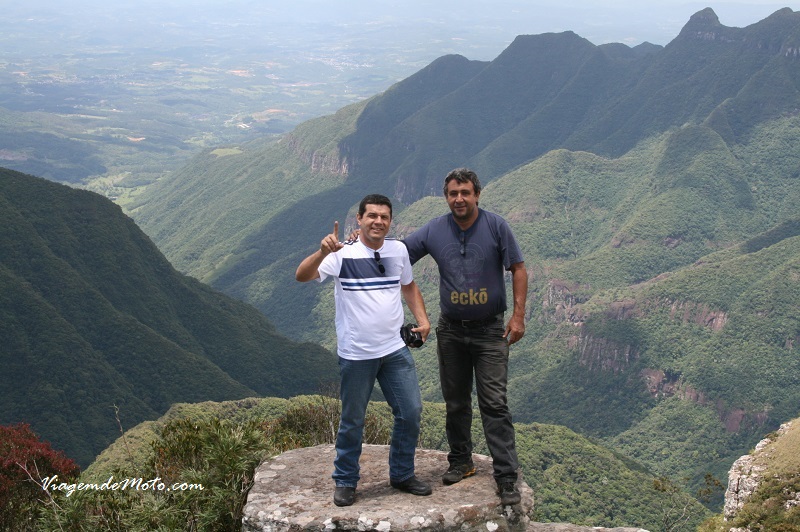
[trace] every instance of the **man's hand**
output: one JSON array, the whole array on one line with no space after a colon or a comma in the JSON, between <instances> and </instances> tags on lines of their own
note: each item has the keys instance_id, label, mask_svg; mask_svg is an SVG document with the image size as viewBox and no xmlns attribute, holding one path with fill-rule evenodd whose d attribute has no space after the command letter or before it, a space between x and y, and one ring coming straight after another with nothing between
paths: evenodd
<instances>
[{"instance_id":1,"label":"man's hand","mask_svg":"<svg viewBox=\"0 0 800 532\"><path fill-rule=\"evenodd\" d=\"M425 342L430 334L431 326L429 322L424 325L419 325L415 328L410 329L415 332L419 332L421 334L423 342Z\"/></svg>"},{"instance_id":2,"label":"man's hand","mask_svg":"<svg viewBox=\"0 0 800 532\"><path fill-rule=\"evenodd\" d=\"M419 288L415 282L411 281L408 285L401 285L401 292L418 325L410 330L420 333L424 342L426 341L431 329L431 325L427 315L423 297Z\"/></svg>"},{"instance_id":3,"label":"man's hand","mask_svg":"<svg viewBox=\"0 0 800 532\"><path fill-rule=\"evenodd\" d=\"M360 228L357 228L352 231L348 237L347 241L353 241L358 240L360 233Z\"/></svg>"},{"instance_id":4,"label":"man's hand","mask_svg":"<svg viewBox=\"0 0 800 532\"><path fill-rule=\"evenodd\" d=\"M507 339L509 344L510 345L517 342L524 336L525 328L524 319L520 317L511 315L512 316L507 325L503 337Z\"/></svg>"},{"instance_id":5,"label":"man's hand","mask_svg":"<svg viewBox=\"0 0 800 532\"><path fill-rule=\"evenodd\" d=\"M339 242L338 235L338 221L334 221L334 225L333 232L322 239L319 251L316 251L304 259L297 268L295 276L297 281L306 282L320 277L318 269L326 256L343 248L343 244Z\"/></svg>"},{"instance_id":6,"label":"man's hand","mask_svg":"<svg viewBox=\"0 0 800 532\"><path fill-rule=\"evenodd\" d=\"M337 252L339 250L343 248L343 244L339 241L338 234L338 221L335 221L334 224L333 232L322 239L320 246L320 251L324 257L333 252Z\"/></svg>"}]
</instances>

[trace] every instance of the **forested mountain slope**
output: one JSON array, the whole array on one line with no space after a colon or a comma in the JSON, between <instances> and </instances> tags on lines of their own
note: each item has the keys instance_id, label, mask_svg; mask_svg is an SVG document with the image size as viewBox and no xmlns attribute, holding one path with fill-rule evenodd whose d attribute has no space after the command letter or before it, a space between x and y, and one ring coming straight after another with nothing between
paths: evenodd
<instances>
[{"instance_id":1,"label":"forested mountain slope","mask_svg":"<svg viewBox=\"0 0 800 532\"><path fill-rule=\"evenodd\" d=\"M317 345L296 343L280 335L258 310L215 291L175 270L147 237L120 208L102 196L0 168L0 364L1 424L26 422L56 446L85 465L119 433L114 409L126 426L159 416L175 402L231 399L262 395L283 396L317 390L321 383L336 376L335 357Z\"/></svg>"}]
</instances>

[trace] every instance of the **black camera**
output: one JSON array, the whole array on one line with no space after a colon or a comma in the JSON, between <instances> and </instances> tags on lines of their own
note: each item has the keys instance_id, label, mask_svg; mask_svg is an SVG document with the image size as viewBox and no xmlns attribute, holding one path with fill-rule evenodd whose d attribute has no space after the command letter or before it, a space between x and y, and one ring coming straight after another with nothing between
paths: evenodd
<instances>
[{"instance_id":1,"label":"black camera","mask_svg":"<svg viewBox=\"0 0 800 532\"><path fill-rule=\"evenodd\" d=\"M412 331L412 329L417 327L417 324L409 323L400 328L400 336L407 346L412 347L420 347L424 344L421 334L418 332Z\"/></svg>"}]
</instances>

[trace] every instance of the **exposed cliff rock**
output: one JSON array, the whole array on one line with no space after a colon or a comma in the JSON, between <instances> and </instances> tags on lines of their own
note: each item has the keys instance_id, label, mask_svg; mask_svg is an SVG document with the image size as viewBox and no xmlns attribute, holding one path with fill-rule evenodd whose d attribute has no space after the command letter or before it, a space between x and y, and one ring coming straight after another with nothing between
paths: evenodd
<instances>
[{"instance_id":1,"label":"exposed cliff rock","mask_svg":"<svg viewBox=\"0 0 800 532\"><path fill-rule=\"evenodd\" d=\"M781 438L786 436L791 430L794 422L784 423L773 435L760 441L752 453L743 456L736 460L729 471L728 485L725 496L724 509L724 517L726 521L732 520L760 486L768 472L770 459L776 451L775 444ZM787 506L795 506L794 501L800 501L800 493L788 494Z\"/></svg>"},{"instance_id":2,"label":"exposed cliff rock","mask_svg":"<svg viewBox=\"0 0 800 532\"><path fill-rule=\"evenodd\" d=\"M580 325L585 317L581 314L579 305L586 302L589 291L584 287L556 279L551 279L548 283L543 295L542 306L544 313L545 319L554 323L559 323L564 321L568 321L576 325Z\"/></svg>"},{"instance_id":3,"label":"exposed cliff rock","mask_svg":"<svg viewBox=\"0 0 800 532\"><path fill-rule=\"evenodd\" d=\"M618 373L627 369L639 356L638 350L630 345L621 344L605 338L595 337L591 335L580 335L569 340L570 347L577 348L579 353L579 364L595 371L610 371Z\"/></svg>"},{"instance_id":4,"label":"exposed cliff rock","mask_svg":"<svg viewBox=\"0 0 800 532\"><path fill-rule=\"evenodd\" d=\"M667 312L668 318L685 324L695 324L717 332L721 331L728 323L728 314L705 303L660 298L646 299L627 298L596 305L589 310L580 296L581 287L557 280L551 280L543 297L542 305L548 320L558 323L568 323L575 326L575 333L567 337L567 346L578 353L579 364L592 370L617 373L626 371L639 359L640 353L637 345L590 333L585 324L593 317L612 322L623 322L643 317L655 312ZM743 427L763 426L769 415L765 412L754 412L730 405L721 400L708 398L703 392L692 387L683 382L680 374L668 373L658 368L644 368L639 374L652 397L669 397L677 395L685 400L715 408L720 420L731 433L739 432Z\"/></svg>"},{"instance_id":5,"label":"exposed cliff rock","mask_svg":"<svg viewBox=\"0 0 800 532\"><path fill-rule=\"evenodd\" d=\"M338 150L312 149L304 145L304 141L300 138L290 133L285 136L282 140L297 157L310 167L312 173L316 173L347 176L350 171L350 164L349 160L341 155Z\"/></svg>"},{"instance_id":6,"label":"exposed cliff rock","mask_svg":"<svg viewBox=\"0 0 800 532\"><path fill-rule=\"evenodd\" d=\"M670 318L680 320L684 323L694 323L701 326L709 328L714 331L719 331L726 325L729 316L723 311L712 309L707 304L682 301L669 302L670 314Z\"/></svg>"},{"instance_id":7,"label":"exposed cliff rock","mask_svg":"<svg viewBox=\"0 0 800 532\"><path fill-rule=\"evenodd\" d=\"M686 324L693 323L710 329L715 332L722 330L728 321L728 313L712 308L708 304L689 301L675 301L667 299L649 299L641 300L631 298L607 303L602 310L602 314L606 319L623 320L639 318L662 309L668 309L670 319ZM542 303L543 309L548 312L554 322L568 321L576 325L582 325L593 313L588 311L582 304L586 302L586 295L581 296L580 287L570 285L561 281L552 280L548 286Z\"/></svg>"},{"instance_id":8,"label":"exposed cliff rock","mask_svg":"<svg viewBox=\"0 0 800 532\"><path fill-rule=\"evenodd\" d=\"M769 415L767 411L748 411L744 409L728 405L720 399L715 400L708 398L706 394L687 384L683 381L680 374L670 373L660 369L646 368L639 373L652 397L659 398L677 396L684 400L693 402L700 405L713 407L728 432L733 433L738 432L743 428L761 427L767 422Z\"/></svg>"},{"instance_id":9,"label":"exposed cliff rock","mask_svg":"<svg viewBox=\"0 0 800 532\"><path fill-rule=\"evenodd\" d=\"M584 325L595 311L587 311L581 287L554 279L550 281L544 293L542 303L544 319L556 323L569 323L575 326L576 333L568 338L568 347L578 351L580 364L593 370L618 372L627 370L640 356L637 346L594 335L587 331ZM661 309L668 309L669 319L700 325L716 332L721 330L729 319L725 312L713 309L704 303L664 300L639 300L630 298L607 303L600 311L604 320L622 321L635 319ZM706 402L700 393L681 385L678 375L666 375L658 369L647 370L642 376L653 396L670 396L680 392L686 399L701 403ZM745 414L742 410L739 421L731 412L720 412L721 418L731 417L730 422L726 419L726 424L731 432L737 432Z\"/></svg>"},{"instance_id":10,"label":"exposed cliff rock","mask_svg":"<svg viewBox=\"0 0 800 532\"><path fill-rule=\"evenodd\" d=\"M437 531L526 531L581 532L595 530L605 530L621 532L636 532L642 529L628 528L602 529L565 524L532 523L529 517L534 507L534 495L522 478L519 484L522 500L519 505L501 507L495 490L490 457L474 454L477 474L451 486L444 486L440 479L447 466L446 452L417 449L416 473L419 478L432 484L434 490L432 495L425 497L411 495L390 487L388 476L388 445L364 445L361 461L361 477L354 506L340 508L334 505L332 499L334 486L331 476L335 451L331 444L289 451L263 462L256 470L255 482L248 495L243 518L243 532L305 530L407 531L412 530Z\"/></svg>"}]
</instances>

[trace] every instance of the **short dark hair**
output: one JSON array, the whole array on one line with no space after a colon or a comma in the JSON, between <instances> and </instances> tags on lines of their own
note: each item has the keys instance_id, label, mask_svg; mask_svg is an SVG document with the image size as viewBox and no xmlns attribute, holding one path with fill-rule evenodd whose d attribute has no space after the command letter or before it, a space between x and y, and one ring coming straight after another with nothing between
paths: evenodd
<instances>
[{"instance_id":1,"label":"short dark hair","mask_svg":"<svg viewBox=\"0 0 800 532\"><path fill-rule=\"evenodd\" d=\"M471 182L473 185L475 194L479 194L481 191L481 185L477 175L474 171L466 168L457 168L448 173L445 179L443 189L444 194L447 195L447 187L449 182L453 180L459 183L464 183Z\"/></svg>"},{"instance_id":2,"label":"short dark hair","mask_svg":"<svg viewBox=\"0 0 800 532\"><path fill-rule=\"evenodd\" d=\"M366 207L368 204L379 205L385 205L389 207L390 217L392 217L392 204L389 198L383 195L379 194L370 194L363 198L360 203L358 213L359 216L363 216L366 211Z\"/></svg>"}]
</instances>

